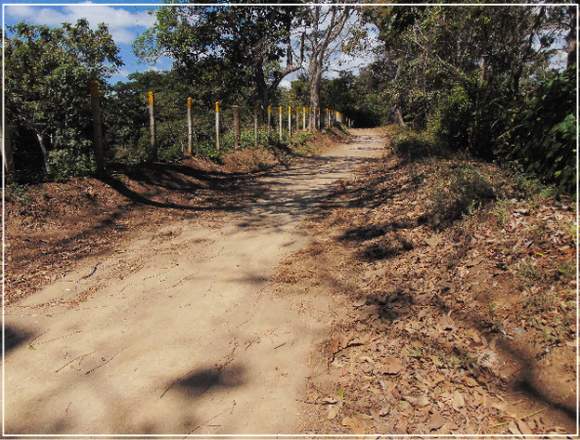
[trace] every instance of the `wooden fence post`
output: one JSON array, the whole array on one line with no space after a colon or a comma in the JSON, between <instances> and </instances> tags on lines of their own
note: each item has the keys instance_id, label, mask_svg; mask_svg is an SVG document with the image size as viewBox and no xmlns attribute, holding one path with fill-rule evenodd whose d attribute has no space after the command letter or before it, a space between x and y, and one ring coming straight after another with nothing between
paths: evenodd
<instances>
[{"instance_id":1,"label":"wooden fence post","mask_svg":"<svg viewBox=\"0 0 580 440\"><path fill-rule=\"evenodd\" d=\"M238 105L233 105L232 107L233 113L233 117L234 139L234 146L236 149L240 147L240 114L239 107Z\"/></svg>"},{"instance_id":2,"label":"wooden fence post","mask_svg":"<svg viewBox=\"0 0 580 440\"><path fill-rule=\"evenodd\" d=\"M100 94L99 85L97 80L91 80L90 85L90 91L91 105L93 120L93 141L96 164L97 170L97 174L100 175L104 173L105 167L102 127L102 117L100 103Z\"/></svg>"},{"instance_id":3,"label":"wooden fence post","mask_svg":"<svg viewBox=\"0 0 580 440\"><path fill-rule=\"evenodd\" d=\"M193 137L192 114L192 98L188 96L187 101L187 117L188 137L187 152L191 157L193 154Z\"/></svg>"},{"instance_id":4,"label":"wooden fence post","mask_svg":"<svg viewBox=\"0 0 580 440\"><path fill-rule=\"evenodd\" d=\"M280 105L278 109L279 109L279 139L281 143L283 139L283 127L282 129L283 123L283 115L282 106Z\"/></svg>"},{"instance_id":5,"label":"wooden fence post","mask_svg":"<svg viewBox=\"0 0 580 440\"><path fill-rule=\"evenodd\" d=\"M305 130L306 130L306 107L304 106L302 106L302 129Z\"/></svg>"},{"instance_id":6,"label":"wooden fence post","mask_svg":"<svg viewBox=\"0 0 580 440\"><path fill-rule=\"evenodd\" d=\"M216 150L219 151L220 149L220 101L216 101L215 106L215 121L216 141Z\"/></svg>"},{"instance_id":7,"label":"wooden fence post","mask_svg":"<svg viewBox=\"0 0 580 440\"><path fill-rule=\"evenodd\" d=\"M288 107L288 133L289 139L290 139L292 132L292 108L290 104Z\"/></svg>"},{"instance_id":8,"label":"wooden fence post","mask_svg":"<svg viewBox=\"0 0 580 440\"><path fill-rule=\"evenodd\" d=\"M150 142L149 161L155 161L157 158L156 130L155 121L154 98L154 91L148 91L147 96L147 101L149 116Z\"/></svg>"}]
</instances>

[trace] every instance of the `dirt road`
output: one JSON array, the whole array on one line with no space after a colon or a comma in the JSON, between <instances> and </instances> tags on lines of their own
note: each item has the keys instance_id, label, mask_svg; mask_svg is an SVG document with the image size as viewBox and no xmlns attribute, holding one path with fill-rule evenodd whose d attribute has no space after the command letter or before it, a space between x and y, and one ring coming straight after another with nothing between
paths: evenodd
<instances>
[{"instance_id":1,"label":"dirt road","mask_svg":"<svg viewBox=\"0 0 580 440\"><path fill-rule=\"evenodd\" d=\"M221 224L194 225L185 220L134 238L127 247L113 255L96 256L73 272L29 298L6 308L5 421L7 434L28 433L162 433L171 434L230 433L293 433L303 407L300 402L307 377L311 374L308 358L326 333L331 321L332 298L325 296L282 296L273 294L270 281L281 258L306 245L309 239L298 227L303 219L325 212L333 203L329 184L350 175L359 164L377 159L382 153L384 143L377 132L357 131L353 142L339 146L317 158L302 161L284 171L261 178L241 192L239 206L220 217Z\"/></svg>"}]
</instances>

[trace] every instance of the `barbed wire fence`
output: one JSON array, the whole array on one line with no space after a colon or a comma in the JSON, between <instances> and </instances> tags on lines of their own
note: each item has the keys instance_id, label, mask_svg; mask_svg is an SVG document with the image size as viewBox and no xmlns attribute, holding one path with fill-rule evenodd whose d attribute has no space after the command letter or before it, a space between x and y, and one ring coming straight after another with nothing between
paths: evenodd
<instances>
[{"instance_id":1,"label":"barbed wire fence","mask_svg":"<svg viewBox=\"0 0 580 440\"><path fill-rule=\"evenodd\" d=\"M208 151L214 149L216 156L232 150L250 147L284 145L292 143L294 137L301 133L310 133L335 126L352 127L353 121L342 113L330 107L314 108L300 104L257 106L223 105L221 101L216 101L210 111L196 111L192 97L186 97L183 101L183 119L171 128L178 131L174 141L179 144L182 157L207 155ZM101 107L102 94L97 83L93 82L90 87L90 93L93 122L93 137L94 155L98 174L106 170L106 143L103 131L103 111ZM151 162L159 160L159 149L157 103L155 91L150 90L146 92L146 103L148 139L145 155L146 161Z\"/></svg>"}]
</instances>

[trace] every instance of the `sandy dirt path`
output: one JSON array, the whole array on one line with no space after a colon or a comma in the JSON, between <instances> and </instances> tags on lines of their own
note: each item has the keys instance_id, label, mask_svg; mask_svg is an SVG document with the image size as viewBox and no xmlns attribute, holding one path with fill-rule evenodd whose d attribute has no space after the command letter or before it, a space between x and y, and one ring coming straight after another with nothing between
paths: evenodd
<instances>
[{"instance_id":1,"label":"sandy dirt path","mask_svg":"<svg viewBox=\"0 0 580 440\"><path fill-rule=\"evenodd\" d=\"M311 373L308 358L327 332L331 323L332 299L322 294L310 297L273 295L271 279L281 258L305 246L309 239L299 227L303 219L323 212L336 202L329 195L330 183L351 176L354 167L382 156L384 142L377 132L359 130L351 143L341 145L316 158L300 161L288 169L260 178L240 193L239 210L222 214L221 224L195 225L185 220L167 225L154 233L135 237L125 248L109 256L92 259L57 282L6 309L5 414L6 434L33 433L160 433L173 434L230 433L294 433L304 405L300 403L307 378Z\"/></svg>"}]
</instances>

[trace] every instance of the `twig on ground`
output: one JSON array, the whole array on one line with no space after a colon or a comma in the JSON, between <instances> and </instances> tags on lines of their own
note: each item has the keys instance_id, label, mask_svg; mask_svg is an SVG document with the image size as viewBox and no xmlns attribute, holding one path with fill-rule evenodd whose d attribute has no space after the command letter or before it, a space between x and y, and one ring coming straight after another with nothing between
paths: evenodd
<instances>
[{"instance_id":1,"label":"twig on ground","mask_svg":"<svg viewBox=\"0 0 580 440\"><path fill-rule=\"evenodd\" d=\"M101 364L89 370L84 373L85 375L89 375L90 374L96 370L106 365L110 362L116 357L123 351L126 349L124 348L123 348L111 357L105 361Z\"/></svg>"},{"instance_id":2,"label":"twig on ground","mask_svg":"<svg viewBox=\"0 0 580 440\"><path fill-rule=\"evenodd\" d=\"M353 340L337 350L338 351L333 352L331 360L330 359L329 364L332 364L336 358L336 355L340 353L348 348L358 346L364 345L365 344L361 342L356 340Z\"/></svg>"},{"instance_id":3,"label":"twig on ground","mask_svg":"<svg viewBox=\"0 0 580 440\"><path fill-rule=\"evenodd\" d=\"M93 275L96 271L98 267L101 263L99 262L94 266L92 270L89 274L82 277L78 280L77 281L77 282L82 280L87 279Z\"/></svg>"},{"instance_id":4,"label":"twig on ground","mask_svg":"<svg viewBox=\"0 0 580 440\"><path fill-rule=\"evenodd\" d=\"M74 362L76 360L82 359L82 358L94 353L95 352L92 352L83 354L77 356L66 363L55 371L55 373L57 373L59 372L67 366Z\"/></svg>"},{"instance_id":5,"label":"twig on ground","mask_svg":"<svg viewBox=\"0 0 580 440\"><path fill-rule=\"evenodd\" d=\"M522 417L521 416L521 420L532 417L541 413L546 410L546 407L545 407L538 410Z\"/></svg>"}]
</instances>

